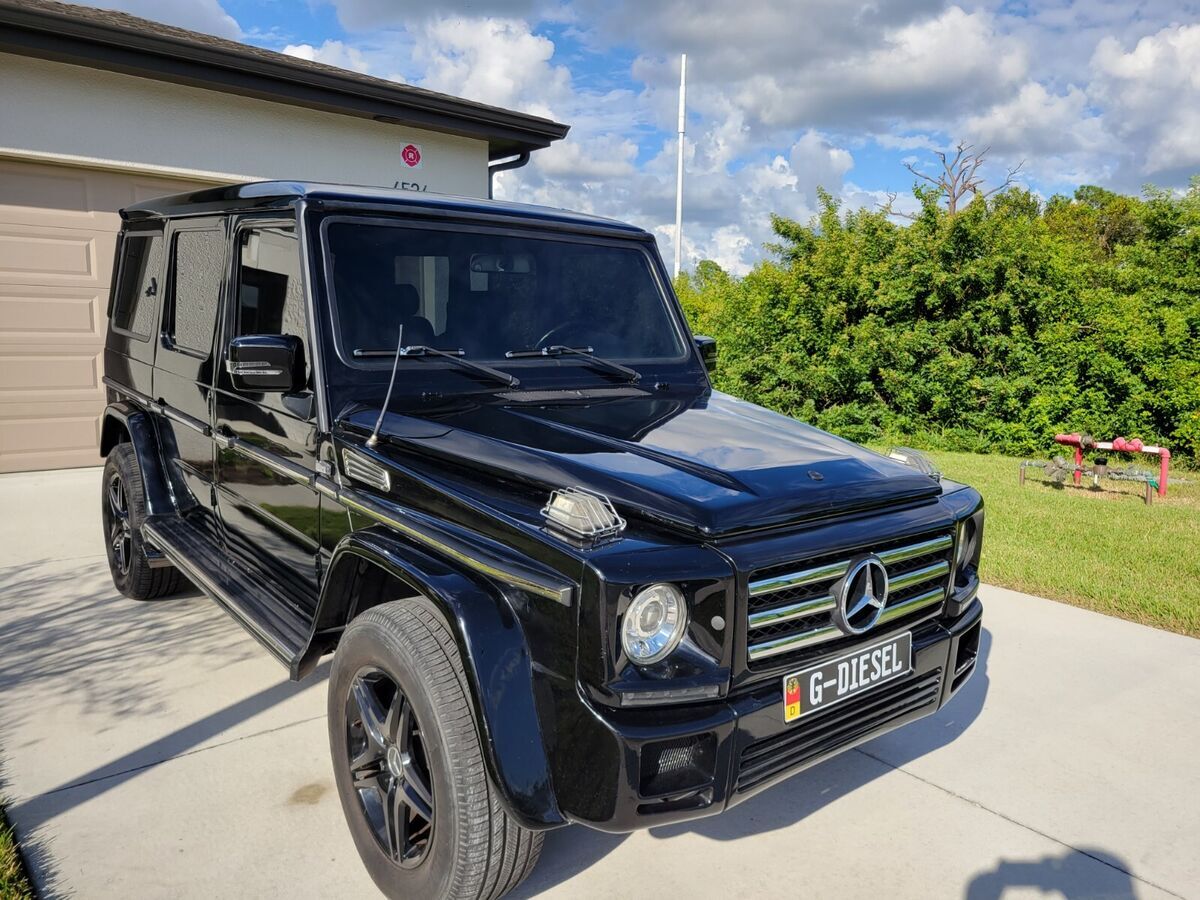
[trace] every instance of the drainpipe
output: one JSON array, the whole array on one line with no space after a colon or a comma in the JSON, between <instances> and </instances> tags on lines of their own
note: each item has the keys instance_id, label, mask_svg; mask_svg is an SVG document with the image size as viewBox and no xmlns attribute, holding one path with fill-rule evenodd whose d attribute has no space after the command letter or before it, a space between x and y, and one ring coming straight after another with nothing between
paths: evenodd
<instances>
[{"instance_id":1,"label":"drainpipe","mask_svg":"<svg viewBox=\"0 0 1200 900\"><path fill-rule=\"evenodd\" d=\"M502 162L491 164L488 167L488 199L493 199L493 191L494 175L499 172L520 168L526 165L530 159L530 151L523 151L513 158Z\"/></svg>"}]
</instances>

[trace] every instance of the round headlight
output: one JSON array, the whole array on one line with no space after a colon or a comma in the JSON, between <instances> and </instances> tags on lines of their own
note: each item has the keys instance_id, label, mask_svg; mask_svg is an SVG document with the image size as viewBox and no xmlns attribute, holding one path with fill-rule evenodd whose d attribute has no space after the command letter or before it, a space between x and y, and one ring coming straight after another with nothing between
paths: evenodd
<instances>
[{"instance_id":1,"label":"round headlight","mask_svg":"<svg viewBox=\"0 0 1200 900\"><path fill-rule=\"evenodd\" d=\"M678 588L668 584L655 584L644 589L637 594L624 615L621 630L623 649L630 660L639 665L652 664L665 658L676 648L683 636L686 626L687 616L684 598Z\"/></svg>"}]
</instances>

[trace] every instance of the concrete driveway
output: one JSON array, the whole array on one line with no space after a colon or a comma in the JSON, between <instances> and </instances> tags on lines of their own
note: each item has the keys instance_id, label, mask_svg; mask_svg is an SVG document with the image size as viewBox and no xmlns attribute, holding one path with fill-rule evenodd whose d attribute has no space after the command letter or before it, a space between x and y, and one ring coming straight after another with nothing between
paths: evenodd
<instances>
[{"instance_id":1,"label":"concrete driveway","mask_svg":"<svg viewBox=\"0 0 1200 900\"><path fill-rule=\"evenodd\" d=\"M540 865L517 896L580 897L969 897L1200 897L1200 642L1005 590L987 588L983 664L967 689L941 713L805 773L721 817L624 836L607 836L576 827L550 833ZM45 897L377 897L356 856L332 786L326 746L323 677L298 687L217 607L196 594L143 604L120 598L107 575L98 517L99 470L0 477L0 740L9 810Z\"/></svg>"}]
</instances>

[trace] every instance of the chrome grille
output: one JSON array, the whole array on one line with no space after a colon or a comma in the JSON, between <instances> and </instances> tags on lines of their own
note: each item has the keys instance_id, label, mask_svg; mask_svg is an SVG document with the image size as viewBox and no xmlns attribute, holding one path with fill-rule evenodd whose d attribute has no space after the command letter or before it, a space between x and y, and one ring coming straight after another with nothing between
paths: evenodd
<instances>
[{"instance_id":1,"label":"chrome grille","mask_svg":"<svg viewBox=\"0 0 1200 900\"><path fill-rule=\"evenodd\" d=\"M846 634L833 624L831 613L837 600L835 596L839 580L847 573L854 559L873 551L887 567L889 580L888 602L875 627L901 620L917 621L937 612L945 598L951 567L953 539L950 533L905 538L858 550L762 570L752 574L749 586L747 661L752 670L805 660L862 638Z\"/></svg>"}]
</instances>

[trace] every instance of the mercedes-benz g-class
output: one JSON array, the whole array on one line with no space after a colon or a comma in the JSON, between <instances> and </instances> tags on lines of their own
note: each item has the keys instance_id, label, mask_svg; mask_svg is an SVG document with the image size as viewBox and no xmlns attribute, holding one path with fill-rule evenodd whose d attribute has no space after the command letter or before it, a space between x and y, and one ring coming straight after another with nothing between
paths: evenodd
<instances>
[{"instance_id":1,"label":"mercedes-benz g-class","mask_svg":"<svg viewBox=\"0 0 1200 900\"><path fill-rule=\"evenodd\" d=\"M280 182L237 185L143 202L123 210L104 362L109 402L103 421L103 521L114 583L128 597L149 600L191 584L210 596L301 680L329 653L328 727L335 782L352 836L368 870L385 894L409 897L500 897L535 865L545 830L572 823L618 832L715 814L825 758L939 709L973 672L981 629L977 572L984 516L978 492L712 389L716 343L690 333L650 234L616 221L514 204L366 188Z\"/></svg>"}]
</instances>

